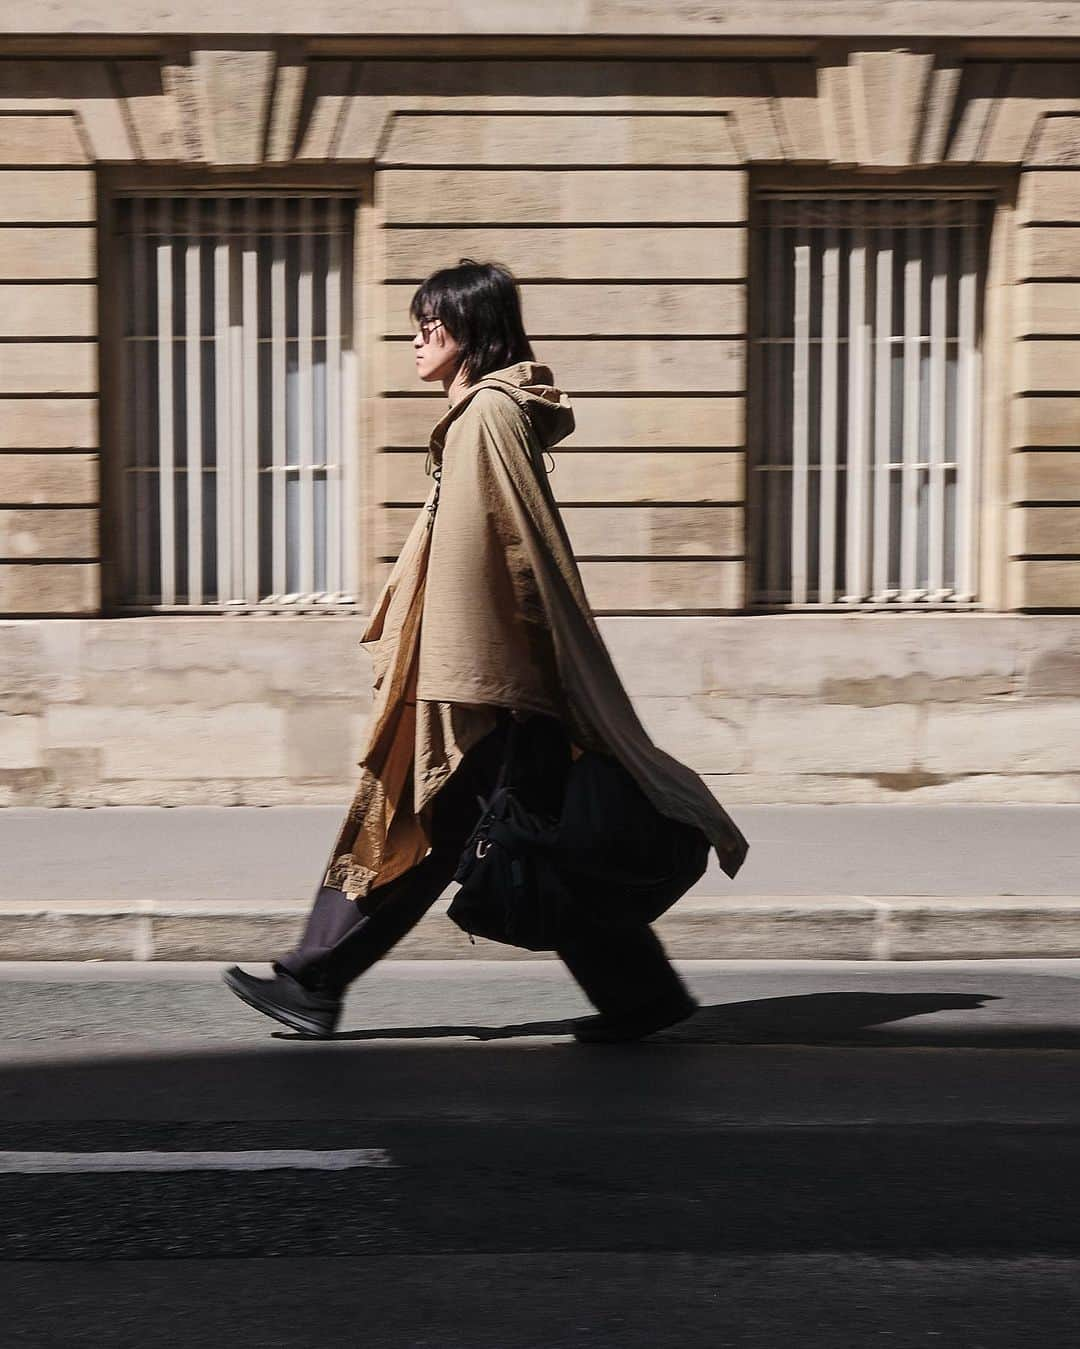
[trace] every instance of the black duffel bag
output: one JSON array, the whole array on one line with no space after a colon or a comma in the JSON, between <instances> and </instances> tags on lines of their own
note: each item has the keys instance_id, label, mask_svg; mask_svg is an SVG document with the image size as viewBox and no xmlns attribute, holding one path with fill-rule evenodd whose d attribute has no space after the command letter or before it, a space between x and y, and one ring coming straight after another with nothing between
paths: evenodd
<instances>
[{"instance_id":1,"label":"black duffel bag","mask_svg":"<svg viewBox=\"0 0 1080 1349\"><path fill-rule=\"evenodd\" d=\"M559 814L555 815L529 805L520 789L522 728L515 722L509 730L500 777L469 840L465 844L454 878L461 886L448 908L449 917L468 933L532 950L555 950L584 917L611 924L650 923L680 898L705 872L710 845L702 830L660 814L618 759L595 751L585 751L567 767Z\"/></svg>"}]
</instances>

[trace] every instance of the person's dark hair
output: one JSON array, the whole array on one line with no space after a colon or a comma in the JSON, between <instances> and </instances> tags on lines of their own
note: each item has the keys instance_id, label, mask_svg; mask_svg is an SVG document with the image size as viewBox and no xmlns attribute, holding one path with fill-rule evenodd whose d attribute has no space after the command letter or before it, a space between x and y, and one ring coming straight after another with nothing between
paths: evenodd
<instances>
[{"instance_id":1,"label":"person's dark hair","mask_svg":"<svg viewBox=\"0 0 1080 1349\"><path fill-rule=\"evenodd\" d=\"M466 382L474 383L490 372L518 362L535 360L535 355L524 330L518 285L511 271L498 263L480 263L471 258L460 258L457 266L440 269L428 276L417 289L410 304L410 315L415 322L427 316L440 318L460 347Z\"/></svg>"}]
</instances>

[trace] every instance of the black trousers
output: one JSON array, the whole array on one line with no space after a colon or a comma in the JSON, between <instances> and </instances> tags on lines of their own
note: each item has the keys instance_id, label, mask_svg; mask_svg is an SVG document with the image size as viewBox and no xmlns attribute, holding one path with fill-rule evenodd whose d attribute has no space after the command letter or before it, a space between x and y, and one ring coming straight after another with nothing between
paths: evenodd
<instances>
[{"instance_id":1,"label":"black trousers","mask_svg":"<svg viewBox=\"0 0 1080 1349\"><path fill-rule=\"evenodd\" d=\"M497 727L472 748L434 800L431 821L432 851L404 875L373 889L361 900L352 900L342 890L324 886L319 890L297 946L274 962L276 970L288 972L306 985L339 994L413 928L451 882L463 845L480 817L481 798L489 794L499 773L510 717L501 713ZM607 925L582 913L576 927L556 951L594 1006L603 1013L620 1013L657 998L684 992L685 987L650 925ZM557 806L570 753L565 728L554 718L535 715L523 723L525 775L515 770L515 787L532 807Z\"/></svg>"}]
</instances>

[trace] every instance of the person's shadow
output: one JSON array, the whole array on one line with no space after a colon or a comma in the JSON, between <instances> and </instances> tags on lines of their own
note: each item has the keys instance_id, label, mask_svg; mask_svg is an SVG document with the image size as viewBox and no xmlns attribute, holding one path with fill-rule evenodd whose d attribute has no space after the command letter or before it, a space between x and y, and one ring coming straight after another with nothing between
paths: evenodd
<instances>
[{"instance_id":1,"label":"person's shadow","mask_svg":"<svg viewBox=\"0 0 1080 1349\"><path fill-rule=\"evenodd\" d=\"M936 993L831 992L769 998L700 1007L690 1018L648 1038L650 1043L709 1044L825 1044L995 1046L1037 1044L1049 1047L1068 1047L1080 1044L1080 1031L1066 1027L1050 1032L1042 1026L1025 1033L1009 1025L974 1025L950 1020L893 1030L892 1023L940 1012L977 1010L996 998L996 994ZM360 1041L465 1038L486 1041L571 1035L571 1020L561 1019L502 1025L445 1025L372 1028L336 1033L332 1039ZM277 1038L304 1038L284 1031Z\"/></svg>"}]
</instances>

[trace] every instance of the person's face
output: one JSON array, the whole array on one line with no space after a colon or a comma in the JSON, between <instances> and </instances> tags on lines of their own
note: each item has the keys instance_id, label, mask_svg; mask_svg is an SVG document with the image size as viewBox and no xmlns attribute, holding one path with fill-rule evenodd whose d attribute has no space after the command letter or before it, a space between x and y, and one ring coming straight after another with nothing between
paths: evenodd
<instances>
[{"instance_id":1,"label":"person's face","mask_svg":"<svg viewBox=\"0 0 1080 1349\"><path fill-rule=\"evenodd\" d=\"M426 381L451 380L459 367L461 348L442 321L425 313L414 335L413 342L416 370L420 379Z\"/></svg>"}]
</instances>

